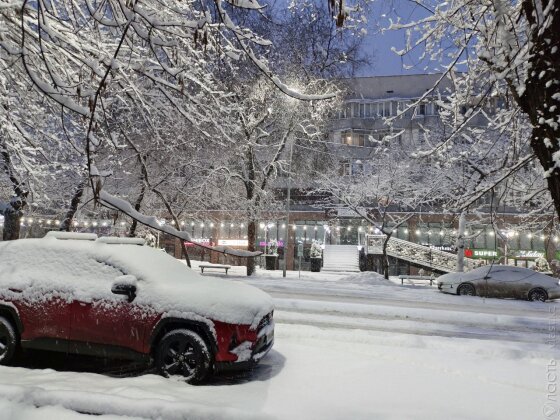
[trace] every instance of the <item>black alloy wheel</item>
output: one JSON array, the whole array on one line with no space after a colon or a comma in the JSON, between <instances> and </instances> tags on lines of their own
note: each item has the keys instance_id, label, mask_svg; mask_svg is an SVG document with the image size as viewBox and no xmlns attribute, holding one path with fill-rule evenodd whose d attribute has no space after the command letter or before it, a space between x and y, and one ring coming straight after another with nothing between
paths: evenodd
<instances>
[{"instance_id":1,"label":"black alloy wheel","mask_svg":"<svg viewBox=\"0 0 560 420\"><path fill-rule=\"evenodd\" d=\"M531 301L537 301L544 302L549 299L546 291L540 288L538 288L530 291L528 295L528 300Z\"/></svg>"},{"instance_id":2,"label":"black alloy wheel","mask_svg":"<svg viewBox=\"0 0 560 420\"><path fill-rule=\"evenodd\" d=\"M10 322L5 317L0 317L0 365L5 365L10 363L14 355L16 349L17 343L17 339L15 331L13 327Z\"/></svg>"},{"instance_id":3,"label":"black alloy wheel","mask_svg":"<svg viewBox=\"0 0 560 420\"><path fill-rule=\"evenodd\" d=\"M458 295L467 296L475 296L475 289L473 285L466 283L467 284L462 284L458 287L457 291Z\"/></svg>"},{"instance_id":4,"label":"black alloy wheel","mask_svg":"<svg viewBox=\"0 0 560 420\"><path fill-rule=\"evenodd\" d=\"M156 351L156 366L161 375L168 377L181 377L186 383L198 383L205 379L209 372L210 368L210 354L206 342L197 334L192 331L184 329L170 331L164 335L159 344Z\"/></svg>"}]
</instances>

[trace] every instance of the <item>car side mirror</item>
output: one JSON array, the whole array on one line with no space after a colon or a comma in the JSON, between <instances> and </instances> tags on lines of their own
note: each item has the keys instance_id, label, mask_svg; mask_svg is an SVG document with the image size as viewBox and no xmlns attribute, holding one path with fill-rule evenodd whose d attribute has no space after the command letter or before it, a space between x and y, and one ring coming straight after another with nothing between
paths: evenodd
<instances>
[{"instance_id":1,"label":"car side mirror","mask_svg":"<svg viewBox=\"0 0 560 420\"><path fill-rule=\"evenodd\" d=\"M128 297L128 302L132 302L136 297L137 285L137 280L135 276L129 275L124 275L116 278L112 286L111 291L113 294L124 295Z\"/></svg>"}]
</instances>

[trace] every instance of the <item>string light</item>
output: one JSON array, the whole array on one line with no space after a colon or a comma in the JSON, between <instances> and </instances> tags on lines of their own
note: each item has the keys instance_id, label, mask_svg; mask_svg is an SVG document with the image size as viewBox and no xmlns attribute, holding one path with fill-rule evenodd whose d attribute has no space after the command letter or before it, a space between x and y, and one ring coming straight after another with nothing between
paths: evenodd
<instances>
[{"instance_id":1,"label":"string light","mask_svg":"<svg viewBox=\"0 0 560 420\"><path fill-rule=\"evenodd\" d=\"M29 226L33 224L37 226L59 226L62 222L56 219L40 218L36 216L34 217L22 217L20 221L21 226ZM502 236L510 239L516 237L524 236L528 239L540 238L543 242L548 235L524 231L525 232L512 229L500 231ZM83 226L85 228L109 227L112 223L111 221L95 220L74 220L72 222L73 227ZM416 229L414 232L418 235L424 234L429 236L438 234L443 238L446 234L457 235L457 230L448 230L442 229L434 232L429 230ZM481 230L465 230L464 234L468 236L484 234L490 237L496 236L494 230L487 230L484 228ZM262 229L278 227L286 228L286 223L271 222L267 223L259 223ZM362 232L367 231L375 233L381 233L373 226L357 226L357 231ZM304 232L308 230L308 225L299 225L294 224L291 229L295 230L300 226ZM171 220L167 222L174 226L178 224L184 226L187 222ZM207 226L213 228L217 223L211 222L207 224L200 222L200 228ZM560 240L560 235L554 236L550 234L550 238L557 244ZM116 225L124 228L128 224L124 220ZM166 219L161 219L158 223L161 227L166 223ZM324 225L325 232L329 233L331 229L328 225ZM346 226L345 230L349 232L353 231L352 226ZM409 233L408 227L401 230L405 234ZM236 226L243 228L246 226L243 222ZM341 226L334 227L337 231L341 231ZM225 227L225 223L220 221L220 227ZM313 226L314 231L318 231L318 225ZM231 223L231 228L234 228L237 224ZM194 220L190 225L195 226ZM364 224L364 220L360 223Z\"/></svg>"}]
</instances>

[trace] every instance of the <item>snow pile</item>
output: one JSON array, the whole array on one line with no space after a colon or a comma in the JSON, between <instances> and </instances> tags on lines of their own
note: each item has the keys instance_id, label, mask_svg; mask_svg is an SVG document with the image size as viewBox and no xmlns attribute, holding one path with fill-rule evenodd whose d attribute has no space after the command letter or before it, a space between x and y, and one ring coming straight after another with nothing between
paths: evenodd
<instances>
[{"instance_id":1,"label":"snow pile","mask_svg":"<svg viewBox=\"0 0 560 420\"><path fill-rule=\"evenodd\" d=\"M203 277L169 255L145 246L129 245L115 245L94 241L61 240L50 238L38 239L25 239L0 243L0 298L16 299L22 296L32 301L42 301L54 297L67 301L78 300L84 301L101 300L108 305L121 303L125 297L111 293L112 284L123 275L135 276L137 280L137 294L134 305L162 313L191 313L218 321L256 326L262 317L273 309L271 298L265 293L253 287L234 281Z\"/></svg>"}]
</instances>

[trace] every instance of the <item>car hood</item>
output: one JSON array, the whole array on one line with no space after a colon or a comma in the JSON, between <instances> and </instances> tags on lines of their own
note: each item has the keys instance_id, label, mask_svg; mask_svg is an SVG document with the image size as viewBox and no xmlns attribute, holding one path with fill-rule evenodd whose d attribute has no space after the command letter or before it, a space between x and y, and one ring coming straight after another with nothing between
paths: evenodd
<instances>
[{"instance_id":1,"label":"car hood","mask_svg":"<svg viewBox=\"0 0 560 420\"><path fill-rule=\"evenodd\" d=\"M194 272L190 274L201 277L201 281L189 281L184 284L174 281L163 281L158 284L148 283L139 281L135 304L143 306L148 306L160 313L170 316L190 317L191 318L202 317L217 321L234 324L250 325L254 328L264 316L273 310L272 298L266 293L255 287L236 281L201 276ZM192 271L186 266L185 270Z\"/></svg>"}]
</instances>

